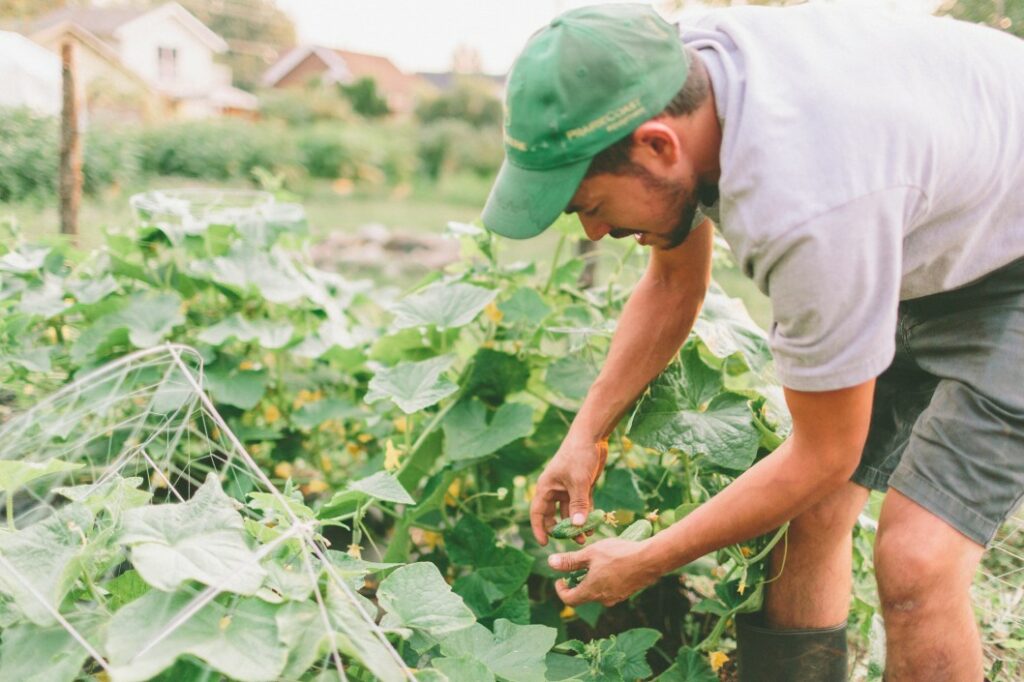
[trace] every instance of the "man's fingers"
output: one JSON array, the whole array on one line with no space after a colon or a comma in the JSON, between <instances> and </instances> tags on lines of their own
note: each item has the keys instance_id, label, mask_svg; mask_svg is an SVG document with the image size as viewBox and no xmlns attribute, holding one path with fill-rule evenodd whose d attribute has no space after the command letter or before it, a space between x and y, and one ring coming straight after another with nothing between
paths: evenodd
<instances>
[{"instance_id":1,"label":"man's fingers","mask_svg":"<svg viewBox=\"0 0 1024 682\"><path fill-rule=\"evenodd\" d=\"M569 510L574 525L584 525L591 508L590 489L584 486L582 490L578 487L570 493Z\"/></svg>"},{"instance_id":2,"label":"man's fingers","mask_svg":"<svg viewBox=\"0 0 1024 682\"><path fill-rule=\"evenodd\" d=\"M580 550L582 551L555 554L549 555L548 560L549 566L555 570L565 572L570 572L589 567L589 556L587 550Z\"/></svg>"},{"instance_id":3,"label":"man's fingers","mask_svg":"<svg viewBox=\"0 0 1024 682\"><path fill-rule=\"evenodd\" d=\"M563 603L569 606L575 606L587 602L585 589L582 582L575 588L569 588L563 579L555 582L556 593Z\"/></svg>"},{"instance_id":4,"label":"man's fingers","mask_svg":"<svg viewBox=\"0 0 1024 682\"><path fill-rule=\"evenodd\" d=\"M531 504L530 511L530 519L531 525L535 538L541 546L545 546L548 540L547 535L547 528L554 522L553 513L553 505L543 499L539 496L535 496Z\"/></svg>"}]
</instances>

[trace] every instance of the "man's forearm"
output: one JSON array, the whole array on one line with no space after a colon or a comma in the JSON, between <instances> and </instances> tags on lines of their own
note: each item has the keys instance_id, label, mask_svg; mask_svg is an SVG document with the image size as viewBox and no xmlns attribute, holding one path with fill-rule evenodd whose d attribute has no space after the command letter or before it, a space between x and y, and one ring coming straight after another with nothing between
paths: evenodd
<instances>
[{"instance_id":1,"label":"man's forearm","mask_svg":"<svg viewBox=\"0 0 1024 682\"><path fill-rule=\"evenodd\" d=\"M800 451L803 445L791 438L770 455L743 474L713 498L684 518L649 541L643 562L653 574L661 575L693 561L709 552L750 539L771 531L800 514L847 481L859 456L857 448L825 456L819 452Z\"/></svg>"},{"instance_id":2,"label":"man's forearm","mask_svg":"<svg viewBox=\"0 0 1024 682\"><path fill-rule=\"evenodd\" d=\"M669 283L656 281L645 274L632 293L619 320L607 359L573 423L573 430L584 437L599 440L607 437L621 418L648 384L667 366L689 334L699 312L705 291L696 289L673 291Z\"/></svg>"},{"instance_id":3,"label":"man's forearm","mask_svg":"<svg viewBox=\"0 0 1024 682\"><path fill-rule=\"evenodd\" d=\"M643 390L672 360L687 337L698 315L710 282L711 253L713 248L714 226L706 219L678 249L653 254L650 265L631 295L620 318L605 364L589 392L580 411L574 420L571 432L586 439L605 439Z\"/></svg>"}]
</instances>

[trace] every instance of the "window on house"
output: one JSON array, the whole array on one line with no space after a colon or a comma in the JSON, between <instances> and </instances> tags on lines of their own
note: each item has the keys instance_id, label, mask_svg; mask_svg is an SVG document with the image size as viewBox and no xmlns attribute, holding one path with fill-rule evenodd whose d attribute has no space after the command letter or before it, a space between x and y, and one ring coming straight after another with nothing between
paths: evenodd
<instances>
[{"instance_id":1,"label":"window on house","mask_svg":"<svg viewBox=\"0 0 1024 682\"><path fill-rule=\"evenodd\" d=\"M177 49L168 47L158 47L158 72L160 81L171 81L176 79L177 75Z\"/></svg>"}]
</instances>

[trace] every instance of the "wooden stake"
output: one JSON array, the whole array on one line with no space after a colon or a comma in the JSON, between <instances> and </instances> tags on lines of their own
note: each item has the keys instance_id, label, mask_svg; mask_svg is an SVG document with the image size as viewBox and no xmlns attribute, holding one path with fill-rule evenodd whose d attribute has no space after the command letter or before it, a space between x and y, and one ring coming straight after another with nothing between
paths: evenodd
<instances>
[{"instance_id":1,"label":"wooden stake","mask_svg":"<svg viewBox=\"0 0 1024 682\"><path fill-rule=\"evenodd\" d=\"M82 155L81 142L78 127L78 115L79 107L76 85L76 63L74 45L71 41L63 42L61 49L62 65L63 99L61 126L60 172L59 183L61 232L77 240L78 230L78 218L82 188Z\"/></svg>"}]
</instances>

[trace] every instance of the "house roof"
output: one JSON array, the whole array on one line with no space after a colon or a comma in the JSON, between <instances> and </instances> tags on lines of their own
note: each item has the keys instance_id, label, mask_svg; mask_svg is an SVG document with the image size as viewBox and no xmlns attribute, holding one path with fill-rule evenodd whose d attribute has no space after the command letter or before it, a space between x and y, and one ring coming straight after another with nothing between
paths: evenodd
<instances>
[{"instance_id":1,"label":"house roof","mask_svg":"<svg viewBox=\"0 0 1024 682\"><path fill-rule=\"evenodd\" d=\"M307 59L311 55L317 56L325 65L330 80L341 83L351 83L362 78L372 78L382 92L403 92L414 88L418 82L417 77L404 73L387 57L313 45L295 47L266 71L262 80L264 86L273 87Z\"/></svg>"},{"instance_id":2,"label":"house roof","mask_svg":"<svg viewBox=\"0 0 1024 682\"><path fill-rule=\"evenodd\" d=\"M32 34L31 38L38 43L45 44L64 36L72 36L112 67L141 86L148 89L152 85L135 71L125 66L113 48L94 34L80 25L69 21L54 24L38 32Z\"/></svg>"},{"instance_id":3,"label":"house roof","mask_svg":"<svg viewBox=\"0 0 1024 682\"><path fill-rule=\"evenodd\" d=\"M112 37L115 31L124 24L142 15L152 11L152 8L108 8L68 7L53 11L29 23L25 28L25 32L32 35L45 31L60 24L71 23L81 27L100 38L107 38Z\"/></svg>"},{"instance_id":4,"label":"house roof","mask_svg":"<svg viewBox=\"0 0 1024 682\"><path fill-rule=\"evenodd\" d=\"M174 16L215 52L226 52L228 47L226 42L177 2L170 2L155 8L123 7L71 7L55 10L21 27L21 31L28 35L36 35L60 25L69 23L79 26L95 36L104 40L115 39L119 30L126 25L135 21L162 14Z\"/></svg>"}]
</instances>

